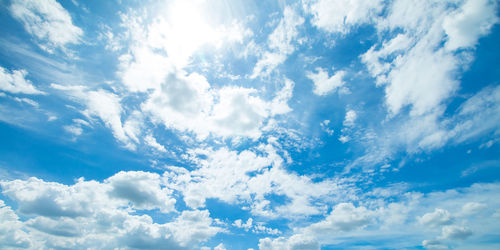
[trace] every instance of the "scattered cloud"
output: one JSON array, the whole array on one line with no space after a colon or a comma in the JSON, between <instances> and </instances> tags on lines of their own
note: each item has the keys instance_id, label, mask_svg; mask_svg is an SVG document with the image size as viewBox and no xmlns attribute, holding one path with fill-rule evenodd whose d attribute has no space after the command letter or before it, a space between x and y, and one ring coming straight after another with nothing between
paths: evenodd
<instances>
[{"instance_id":1,"label":"scattered cloud","mask_svg":"<svg viewBox=\"0 0 500 250\"><path fill-rule=\"evenodd\" d=\"M22 22L26 31L40 40L40 47L52 53L55 48L64 49L64 46L68 44L76 44L80 43L83 33L82 29L73 24L70 14L55 0L40 1L26 0L14 0L9 9L13 17Z\"/></svg>"},{"instance_id":2,"label":"scattered cloud","mask_svg":"<svg viewBox=\"0 0 500 250\"><path fill-rule=\"evenodd\" d=\"M10 73L9 70L4 68L0 66L0 90L11 93L16 94L45 94L36 88L30 80L26 79L28 72L25 70L12 70Z\"/></svg>"},{"instance_id":3,"label":"scattered cloud","mask_svg":"<svg viewBox=\"0 0 500 250\"><path fill-rule=\"evenodd\" d=\"M322 96L329 94L333 92L337 89L343 86L346 83L342 80L346 72L341 70L335 72L330 78L326 69L320 68L316 68L317 73L308 72L306 76L313 81L314 85L313 93L317 95Z\"/></svg>"}]
</instances>

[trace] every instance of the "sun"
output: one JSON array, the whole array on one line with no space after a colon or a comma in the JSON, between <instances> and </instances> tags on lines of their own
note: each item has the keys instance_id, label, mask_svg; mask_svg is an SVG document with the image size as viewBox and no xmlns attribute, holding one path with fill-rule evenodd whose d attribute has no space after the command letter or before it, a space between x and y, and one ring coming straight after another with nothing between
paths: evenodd
<instances>
[{"instance_id":1,"label":"sun","mask_svg":"<svg viewBox=\"0 0 500 250\"><path fill-rule=\"evenodd\" d=\"M202 46L206 44L217 44L223 38L217 28L210 25L206 18L207 14L204 10L203 5L206 4L205 1L197 1L181 0L172 2L166 6L164 13L157 18L149 28L150 34L149 40L152 46L158 48L163 48L170 59L180 66L186 65L189 61L189 59L194 52Z\"/></svg>"}]
</instances>

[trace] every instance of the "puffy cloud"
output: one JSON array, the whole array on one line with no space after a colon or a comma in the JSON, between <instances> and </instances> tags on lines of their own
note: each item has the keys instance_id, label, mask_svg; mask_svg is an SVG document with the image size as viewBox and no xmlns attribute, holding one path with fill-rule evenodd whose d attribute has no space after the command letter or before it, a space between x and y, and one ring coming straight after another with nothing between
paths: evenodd
<instances>
[{"instance_id":1,"label":"puffy cloud","mask_svg":"<svg viewBox=\"0 0 500 250\"><path fill-rule=\"evenodd\" d=\"M0 199L0 219L2 222L0 225L0 246L7 248L28 248L32 246L30 239L27 234L27 233L22 230L23 225L16 213L8 206L6 206L4 201Z\"/></svg>"},{"instance_id":2,"label":"puffy cloud","mask_svg":"<svg viewBox=\"0 0 500 250\"><path fill-rule=\"evenodd\" d=\"M281 250L279 249L293 250L308 249L312 250L316 249L320 249L320 244L312 237L300 234L296 234L288 238L281 237L274 239L268 238L264 238L259 240L259 249L262 250Z\"/></svg>"},{"instance_id":3,"label":"puffy cloud","mask_svg":"<svg viewBox=\"0 0 500 250\"><path fill-rule=\"evenodd\" d=\"M295 47L294 43L298 36L298 32L297 27L304 23L304 18L302 17L294 10L290 6L286 6L283 12L283 16L278 25L268 37L268 46L270 50L263 53L253 69L253 72L250 78L262 77L269 76L275 68L286 60L287 56L291 54L295 51Z\"/></svg>"},{"instance_id":4,"label":"puffy cloud","mask_svg":"<svg viewBox=\"0 0 500 250\"><path fill-rule=\"evenodd\" d=\"M328 73L325 69L321 68L316 68L317 73L309 72L305 75L314 82L314 86L313 93L321 96L329 94L333 92L337 89L343 86L346 83L342 80L345 74L345 71L339 70L341 71L336 71L333 75L329 77Z\"/></svg>"},{"instance_id":5,"label":"puffy cloud","mask_svg":"<svg viewBox=\"0 0 500 250\"><path fill-rule=\"evenodd\" d=\"M207 210L185 210L169 222L161 224L157 223L148 215L141 212L142 209L158 209L164 213L175 211L173 207L175 201L170 195L170 191L161 183L159 175L155 173L139 172L121 172L101 182L80 180L72 185L65 185L54 182L47 182L34 178L23 180L1 181L2 193L17 203L19 213L31 216L25 221L21 221L13 210L0 201L0 217L4 223L0 226L1 238L8 237L1 241L0 245L7 247L66 248L152 248L191 249L222 231L219 227L213 226L213 221Z\"/></svg>"},{"instance_id":6,"label":"puffy cloud","mask_svg":"<svg viewBox=\"0 0 500 250\"><path fill-rule=\"evenodd\" d=\"M361 206L356 208L352 203L340 203L334 207L330 214L322 221L311 225L304 230L313 232L313 234L331 234L338 231L351 231L356 229L361 228L369 224L372 220L373 212Z\"/></svg>"},{"instance_id":7,"label":"puffy cloud","mask_svg":"<svg viewBox=\"0 0 500 250\"><path fill-rule=\"evenodd\" d=\"M175 75L170 75L160 89L156 89L142 106L142 110L149 114L155 122L161 122L167 127L186 132L194 132L200 140L210 135L221 137L241 136L256 139L260 137L262 128L267 119L276 115L282 114L292 111L287 102L292 97L294 84L291 80L285 79L283 88L277 92L272 100L266 101L259 96L257 89L229 86L216 89L211 88L205 77L196 73L185 75L179 72Z\"/></svg>"},{"instance_id":8,"label":"puffy cloud","mask_svg":"<svg viewBox=\"0 0 500 250\"><path fill-rule=\"evenodd\" d=\"M36 88L30 80L26 79L28 72L25 70L13 70L10 72L6 69L0 66L0 90L16 94L45 94Z\"/></svg>"},{"instance_id":9,"label":"puffy cloud","mask_svg":"<svg viewBox=\"0 0 500 250\"><path fill-rule=\"evenodd\" d=\"M126 173L122 171L107 179L105 182L109 184L111 188L108 193L110 197L127 200L131 202L134 208L139 209L152 209L157 208L164 212L174 211L175 199L170 197L171 193L169 189L160 187L161 182L160 177L158 174L139 171L135 172L130 171Z\"/></svg>"},{"instance_id":10,"label":"puffy cloud","mask_svg":"<svg viewBox=\"0 0 500 250\"><path fill-rule=\"evenodd\" d=\"M474 47L477 43L479 38L489 33L493 25L499 22L499 18L496 16L497 2L490 0L468 0L453 13L445 18L443 22L443 27L448 38L445 47L450 50L455 50L461 48L467 48Z\"/></svg>"},{"instance_id":11,"label":"puffy cloud","mask_svg":"<svg viewBox=\"0 0 500 250\"><path fill-rule=\"evenodd\" d=\"M39 39L46 44L41 44L41 47L51 52L55 47L63 48L67 44L75 44L79 43L83 32L79 27L73 25L71 17L67 11L55 0L46 0L42 1L30 0L14 0L9 9L13 17L14 17L23 23L25 30Z\"/></svg>"},{"instance_id":12,"label":"puffy cloud","mask_svg":"<svg viewBox=\"0 0 500 250\"><path fill-rule=\"evenodd\" d=\"M345 126L353 126L355 121L356 121L357 117L357 113L353 110L348 110L346 113L345 118L343 124Z\"/></svg>"},{"instance_id":13,"label":"puffy cloud","mask_svg":"<svg viewBox=\"0 0 500 250\"><path fill-rule=\"evenodd\" d=\"M381 0L370 1L368 2L360 0L320 0L316 1L305 1L306 3L305 7L308 12L313 15L312 24L321 29L331 32L347 33L354 26L369 22L379 14L383 7Z\"/></svg>"},{"instance_id":14,"label":"puffy cloud","mask_svg":"<svg viewBox=\"0 0 500 250\"><path fill-rule=\"evenodd\" d=\"M436 227L437 226L446 225L451 223L453 219L449 212L447 210L436 208L434 212L425 214L421 217L418 218L419 222L425 225L430 226Z\"/></svg>"}]
</instances>

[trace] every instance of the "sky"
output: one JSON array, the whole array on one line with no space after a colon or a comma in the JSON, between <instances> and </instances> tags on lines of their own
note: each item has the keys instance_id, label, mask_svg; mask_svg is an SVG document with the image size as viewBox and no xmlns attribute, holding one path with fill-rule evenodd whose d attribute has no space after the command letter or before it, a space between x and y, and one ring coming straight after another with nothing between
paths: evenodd
<instances>
[{"instance_id":1,"label":"sky","mask_svg":"<svg viewBox=\"0 0 500 250\"><path fill-rule=\"evenodd\" d=\"M5 249L292 249L500 249L500 2L495 0L304 0L300 1L190 0L152 1L0 0L0 195L0 248Z\"/></svg>"}]
</instances>

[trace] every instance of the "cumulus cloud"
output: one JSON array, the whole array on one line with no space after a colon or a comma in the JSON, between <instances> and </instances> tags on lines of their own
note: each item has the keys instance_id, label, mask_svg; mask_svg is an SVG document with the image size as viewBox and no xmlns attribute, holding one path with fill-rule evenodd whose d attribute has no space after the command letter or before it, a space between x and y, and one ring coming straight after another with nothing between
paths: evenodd
<instances>
[{"instance_id":1,"label":"cumulus cloud","mask_svg":"<svg viewBox=\"0 0 500 250\"><path fill-rule=\"evenodd\" d=\"M4 201L0 199L0 219L2 222L0 225L0 246L7 248L28 248L32 246L31 240L26 232L22 230L24 224L19 220L19 216L14 212L10 206L6 206Z\"/></svg>"},{"instance_id":2,"label":"cumulus cloud","mask_svg":"<svg viewBox=\"0 0 500 250\"><path fill-rule=\"evenodd\" d=\"M26 79L28 72L25 70L14 70L10 71L0 66L0 90L11 93L16 94L45 94L36 88L30 80Z\"/></svg>"},{"instance_id":3,"label":"cumulus cloud","mask_svg":"<svg viewBox=\"0 0 500 250\"><path fill-rule=\"evenodd\" d=\"M433 212L424 214L423 216L418 218L419 222L425 225L430 226L436 227L437 226L446 225L451 223L453 219L449 212L447 210L436 208Z\"/></svg>"},{"instance_id":4,"label":"cumulus cloud","mask_svg":"<svg viewBox=\"0 0 500 250\"><path fill-rule=\"evenodd\" d=\"M157 208L164 212L174 211L175 199L170 197L171 193L169 189L161 187L161 180L159 174L137 171L139 172L132 172L119 172L105 181L110 185L111 189L108 193L110 197L126 200L131 202L134 209L153 209Z\"/></svg>"},{"instance_id":5,"label":"cumulus cloud","mask_svg":"<svg viewBox=\"0 0 500 250\"><path fill-rule=\"evenodd\" d=\"M63 48L67 44L76 44L80 42L83 31L78 27L73 24L71 17L67 11L55 0L38 1L32 0L14 0L9 9L13 17L22 22L26 31L37 38L43 43L39 45L50 52L55 48Z\"/></svg>"},{"instance_id":6,"label":"cumulus cloud","mask_svg":"<svg viewBox=\"0 0 500 250\"><path fill-rule=\"evenodd\" d=\"M343 86L346 83L342 80L346 72L341 70L340 71L336 71L333 75L329 77L326 69L320 68L316 68L317 73L309 72L306 75L309 79L313 81L314 85L313 93L317 95L322 96L329 94L333 92L337 89Z\"/></svg>"},{"instance_id":7,"label":"cumulus cloud","mask_svg":"<svg viewBox=\"0 0 500 250\"><path fill-rule=\"evenodd\" d=\"M4 223L0 227L0 231L5 231L0 237L6 237L0 244L7 247L66 248L152 248L188 249L192 248L223 230L218 227L214 226L208 210L185 210L169 222L161 224L154 221L150 216L140 212L144 209L148 210L157 209L165 213L174 212L175 199L171 198L171 193L162 182L159 174L144 172L120 172L101 182L80 180L72 185L65 185L54 182L47 182L34 178L26 180L1 181L2 193L17 203L19 213L30 217L22 222L13 210L0 201L0 216Z\"/></svg>"},{"instance_id":8,"label":"cumulus cloud","mask_svg":"<svg viewBox=\"0 0 500 250\"><path fill-rule=\"evenodd\" d=\"M330 234L339 231L349 231L364 227L370 223L372 219L373 213L364 207L356 207L351 203L340 203L334 207L330 214L322 221L311 225L304 230L313 232L313 234Z\"/></svg>"},{"instance_id":9,"label":"cumulus cloud","mask_svg":"<svg viewBox=\"0 0 500 250\"><path fill-rule=\"evenodd\" d=\"M262 99L256 89L232 86L228 86L217 89L211 88L205 77L196 73L185 75L180 72L176 75L170 75L165 82L161 84L161 88L155 90L146 102L142 103L142 110L151 115L154 121L163 123L167 127L186 132L194 132L201 141L210 135L221 137L229 137L238 136L256 139L260 137L262 128L267 119L276 115L288 113L292 110L287 103L293 94L294 83L286 78L282 89L276 92L274 98L269 101Z\"/></svg>"}]
</instances>

